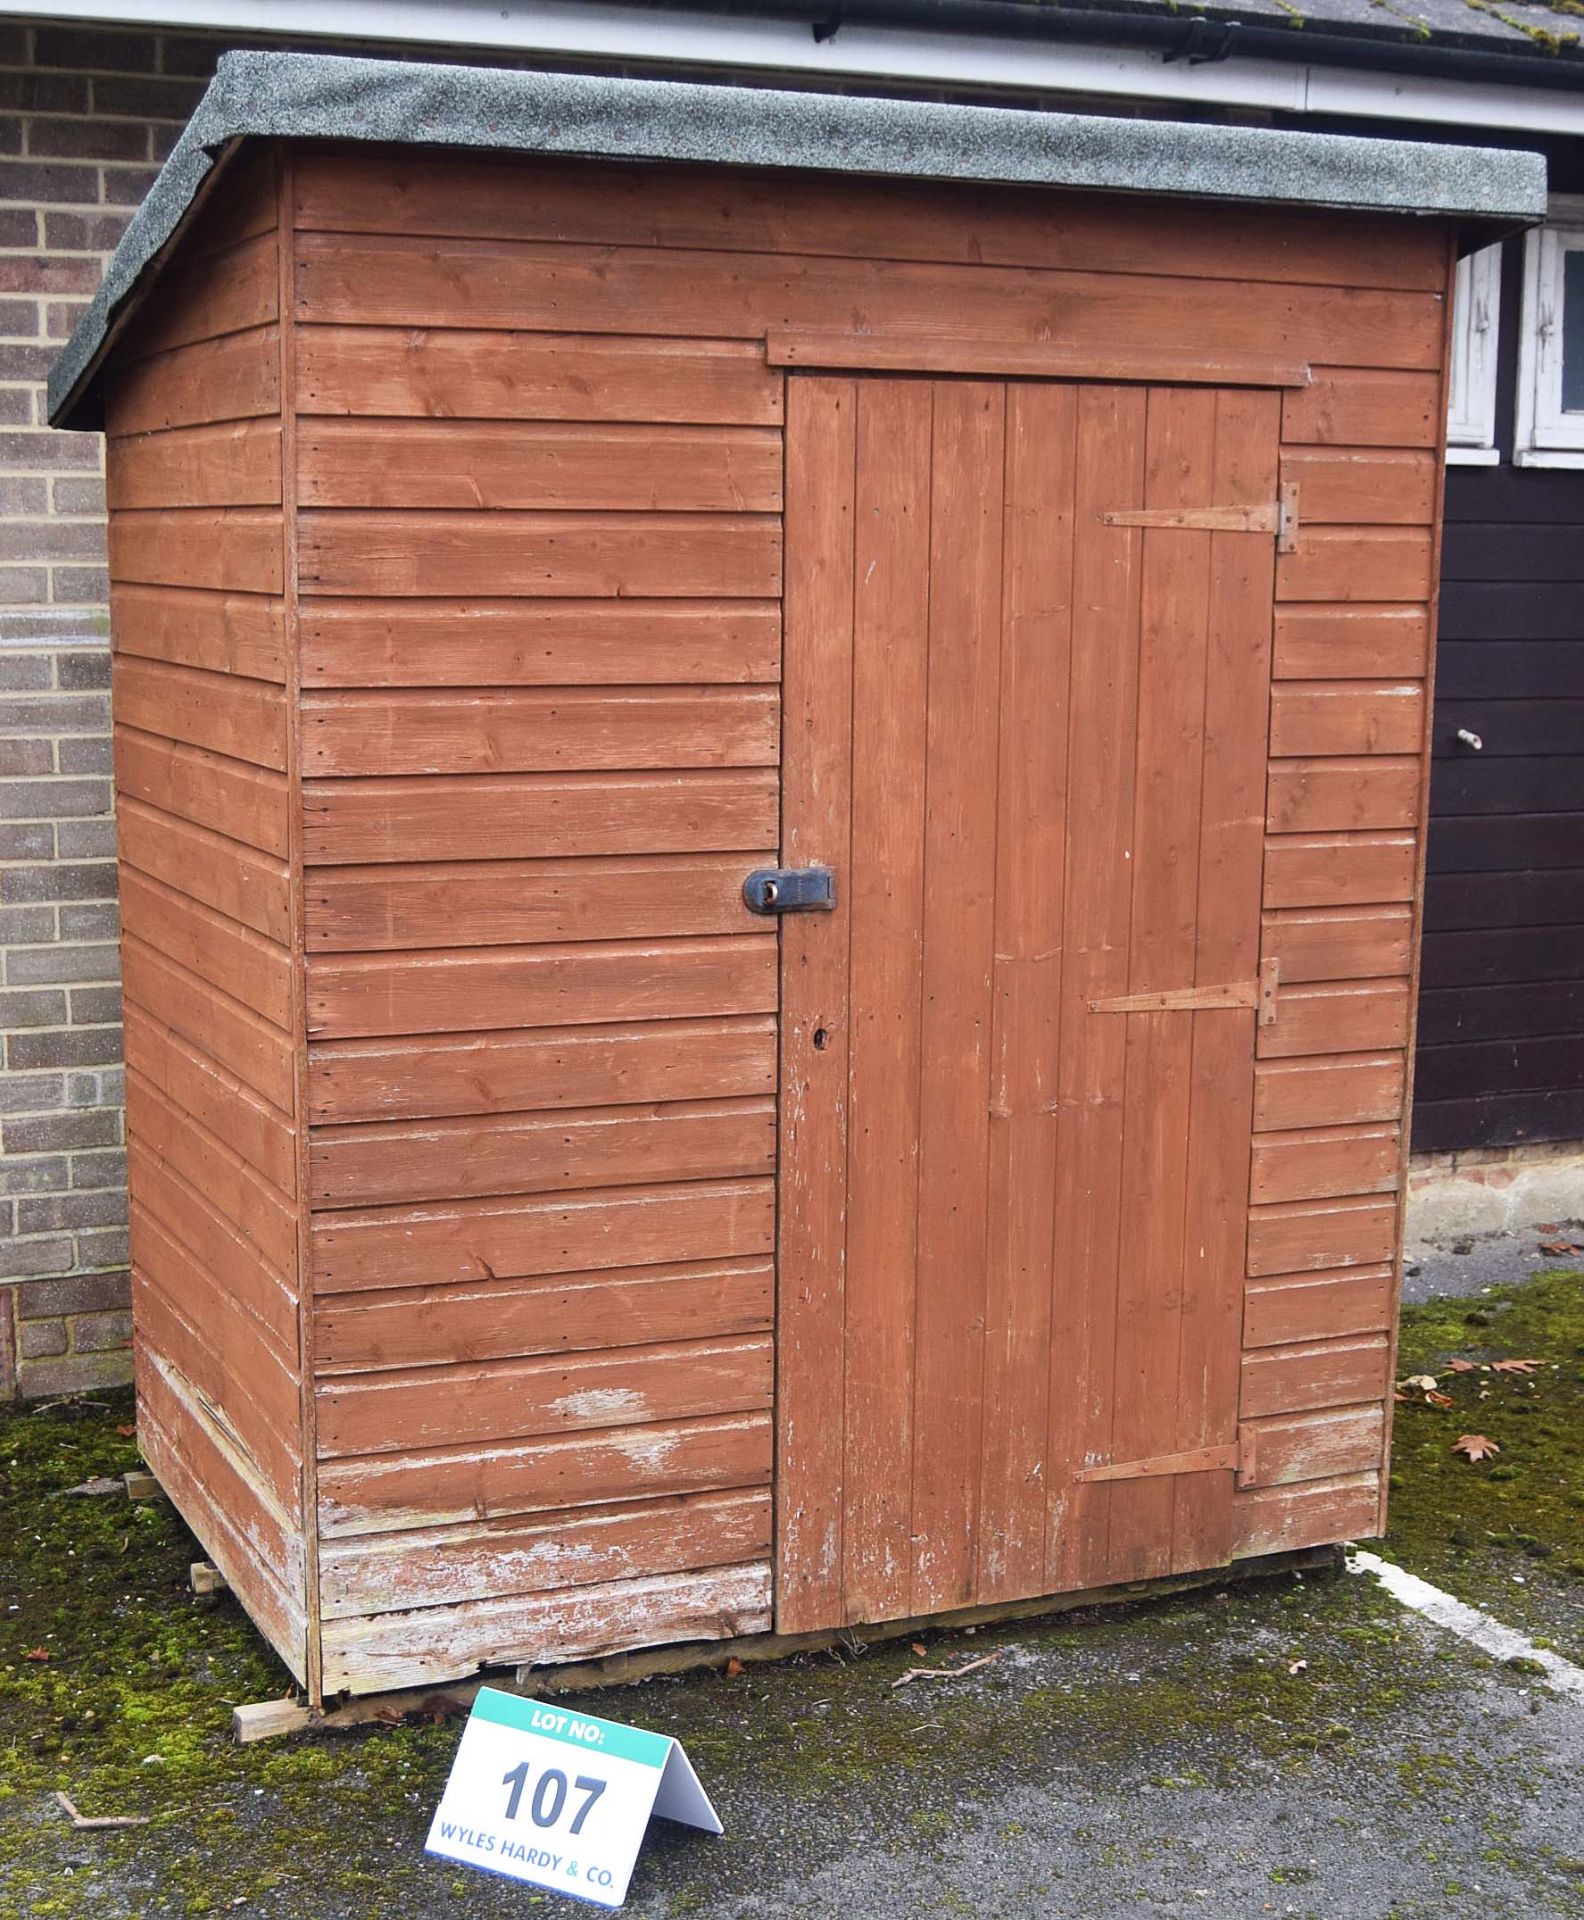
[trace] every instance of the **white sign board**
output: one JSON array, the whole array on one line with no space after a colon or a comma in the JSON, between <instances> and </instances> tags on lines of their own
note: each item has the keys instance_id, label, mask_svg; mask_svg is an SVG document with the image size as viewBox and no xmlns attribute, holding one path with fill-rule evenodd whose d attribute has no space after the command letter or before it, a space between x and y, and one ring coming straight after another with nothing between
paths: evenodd
<instances>
[{"instance_id":1,"label":"white sign board","mask_svg":"<svg viewBox=\"0 0 1584 1920\"><path fill-rule=\"evenodd\" d=\"M724 1829L680 1744L675 1739L484 1687L477 1695L425 1847L431 1853L610 1907L622 1905L649 1819L654 1813L719 1834Z\"/></svg>"}]
</instances>

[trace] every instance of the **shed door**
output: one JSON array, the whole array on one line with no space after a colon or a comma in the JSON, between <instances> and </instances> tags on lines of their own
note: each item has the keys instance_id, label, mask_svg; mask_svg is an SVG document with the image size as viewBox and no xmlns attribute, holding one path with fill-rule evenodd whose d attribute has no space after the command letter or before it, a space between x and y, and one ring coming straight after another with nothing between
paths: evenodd
<instances>
[{"instance_id":1,"label":"shed door","mask_svg":"<svg viewBox=\"0 0 1584 1920\"><path fill-rule=\"evenodd\" d=\"M837 870L837 910L786 915L783 925L776 1625L783 1631L892 1618L1218 1564L1230 1557L1254 1050L1274 548L1273 534L1107 524L1105 513L1270 506L1277 492L1278 399L1271 393L990 381L795 376L789 379L783 862ZM1158 1011L1094 1010L1093 1003L1156 994L1191 1002Z\"/></svg>"}]
</instances>

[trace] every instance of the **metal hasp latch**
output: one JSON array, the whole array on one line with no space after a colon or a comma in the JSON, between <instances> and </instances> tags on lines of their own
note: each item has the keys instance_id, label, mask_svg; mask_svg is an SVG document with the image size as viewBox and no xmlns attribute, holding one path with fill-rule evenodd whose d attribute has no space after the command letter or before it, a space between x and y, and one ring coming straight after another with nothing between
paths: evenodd
<instances>
[{"instance_id":1,"label":"metal hasp latch","mask_svg":"<svg viewBox=\"0 0 1584 1920\"><path fill-rule=\"evenodd\" d=\"M1276 502L1253 507L1135 509L1106 512L1099 516L1104 524L1114 526L1229 532L1255 532L1275 535L1277 553L1287 554L1296 551L1298 532L1298 486L1295 481L1282 484Z\"/></svg>"},{"instance_id":2,"label":"metal hasp latch","mask_svg":"<svg viewBox=\"0 0 1584 1920\"><path fill-rule=\"evenodd\" d=\"M835 907L835 875L832 869L817 866L805 868L761 868L750 872L743 883L743 899L750 910L761 915L827 910Z\"/></svg>"}]
</instances>

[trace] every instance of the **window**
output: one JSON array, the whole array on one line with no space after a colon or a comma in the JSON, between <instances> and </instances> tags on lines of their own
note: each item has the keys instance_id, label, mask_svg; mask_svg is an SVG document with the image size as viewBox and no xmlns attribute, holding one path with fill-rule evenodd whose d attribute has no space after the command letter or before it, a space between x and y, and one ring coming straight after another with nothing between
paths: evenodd
<instances>
[{"instance_id":1,"label":"window","mask_svg":"<svg viewBox=\"0 0 1584 1920\"><path fill-rule=\"evenodd\" d=\"M1522 465L1584 467L1584 201L1552 202L1552 223L1525 236L1524 306L1522 310L1514 461Z\"/></svg>"},{"instance_id":2,"label":"window","mask_svg":"<svg viewBox=\"0 0 1584 1920\"><path fill-rule=\"evenodd\" d=\"M1459 261L1455 280L1447 458L1452 464L1494 464L1500 459L1495 443L1496 381L1501 262L1500 245L1488 247Z\"/></svg>"}]
</instances>

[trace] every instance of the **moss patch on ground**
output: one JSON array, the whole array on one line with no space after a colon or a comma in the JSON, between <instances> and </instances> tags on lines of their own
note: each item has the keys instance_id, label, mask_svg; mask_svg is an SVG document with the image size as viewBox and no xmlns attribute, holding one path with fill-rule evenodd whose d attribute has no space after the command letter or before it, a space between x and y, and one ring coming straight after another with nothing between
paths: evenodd
<instances>
[{"instance_id":1,"label":"moss patch on ground","mask_svg":"<svg viewBox=\"0 0 1584 1920\"><path fill-rule=\"evenodd\" d=\"M1430 1398L1424 1387L1404 1387L1396 1409L1387 1556L1578 1660L1584 1660L1584 1272L1552 1270L1518 1287L1409 1307L1403 1313L1397 1379L1431 1378L1450 1406ZM1501 1452L1475 1463L1453 1448L1462 1435L1482 1435L1498 1444ZM1496 1362L1534 1361L1533 1371L1500 1371Z\"/></svg>"},{"instance_id":2,"label":"moss patch on ground","mask_svg":"<svg viewBox=\"0 0 1584 1920\"><path fill-rule=\"evenodd\" d=\"M1491 1831L1468 1839L1494 1868L1515 1816L1502 1797L1552 1791L1460 1737L1456 1720L1476 1668L1525 1716L1545 1704L1534 1675L1495 1669L1455 1642L1422 1635L1370 1581L1283 1577L1100 1612L927 1637L924 1663L903 1642L578 1697L586 1709L665 1728L684 1738L728 1821L728 1840L711 1847L659 1822L644 1853L644 1913L713 1912L798 1880L812 1831L829 1851L946 1858L981 1796L1029 1794L1035 1821L1081 1783L1090 1805L1143 1820L1135 1841L1115 1827L1075 1828L1061 1840L1122 1891L1172 1839L1177 1809L1242 1808L1249 1794L1293 1794L1292 1806L1352 1805L1359 1769L1372 1777L1371 1801L1428 1845L1470 1805L1490 1806ZM573 1910L511 1885L425 1861L421 1841L456 1746L456 1722L412 1721L236 1748L229 1737L231 1706L288 1692L291 1682L229 1596L196 1600L186 1570L200 1551L169 1504L66 1491L136 1465L130 1394L0 1416L0 1920L162 1919L243 1909L279 1920L387 1920ZM1403 1374L1467 1357L1476 1370L1445 1379L1455 1408L1399 1407L1399 1479L1389 1551L1439 1581L1539 1628L1566 1602L1576 1623L1583 1589L1584 1275L1549 1275L1518 1295L1411 1310L1405 1326ZM1498 1863L1534 1889L1521 1911L1573 1911L1571 1867L1531 1848ZM964 1682L894 1686L909 1664L954 1665L987 1651L998 1658ZM145 1814L149 1824L121 1831L77 1833L53 1800L63 1788L87 1816ZM1498 1461L1473 1467L1449 1450L1457 1432L1479 1429L1503 1444ZM1543 1360L1535 1375L1481 1375L1479 1362L1504 1355ZM991 1856L1026 1844L1021 1827L985 1843ZM1272 1885L1304 1870L1304 1858L1276 1856ZM1576 1650L1575 1635L1552 1624L1555 1643Z\"/></svg>"}]
</instances>

